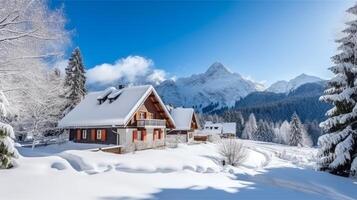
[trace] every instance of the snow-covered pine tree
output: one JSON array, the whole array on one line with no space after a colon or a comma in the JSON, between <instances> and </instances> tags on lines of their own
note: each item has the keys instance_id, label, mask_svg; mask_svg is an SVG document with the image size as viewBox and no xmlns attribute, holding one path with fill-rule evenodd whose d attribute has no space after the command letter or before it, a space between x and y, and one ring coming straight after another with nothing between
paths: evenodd
<instances>
[{"instance_id":1,"label":"snow-covered pine tree","mask_svg":"<svg viewBox=\"0 0 357 200\"><path fill-rule=\"evenodd\" d=\"M303 126L296 112L293 113L290 124L290 133L289 142L288 144L292 146L303 146Z\"/></svg>"},{"instance_id":2,"label":"snow-covered pine tree","mask_svg":"<svg viewBox=\"0 0 357 200\"><path fill-rule=\"evenodd\" d=\"M248 120L245 124L245 126L243 130L242 136L240 136L244 139L251 139L249 140L253 139L252 136L257 129L257 124L256 119L254 115L254 113L251 113Z\"/></svg>"},{"instance_id":3,"label":"snow-covered pine tree","mask_svg":"<svg viewBox=\"0 0 357 200\"><path fill-rule=\"evenodd\" d=\"M312 138L308 131L306 129L304 125L302 125L303 134L302 137L303 135L302 143L304 147L312 147L314 145L313 142Z\"/></svg>"},{"instance_id":4,"label":"snow-covered pine tree","mask_svg":"<svg viewBox=\"0 0 357 200\"><path fill-rule=\"evenodd\" d=\"M305 124L305 128L306 130L309 134L313 143L313 145L317 145L318 138L323 134L323 132L321 128L319 126L319 122L318 124L317 120L312 120L314 121L307 121L303 124Z\"/></svg>"},{"instance_id":5,"label":"snow-covered pine tree","mask_svg":"<svg viewBox=\"0 0 357 200\"><path fill-rule=\"evenodd\" d=\"M270 124L260 119L257 125L257 129L252 135L253 140L269 142L272 142L274 137L274 133L273 129L270 125Z\"/></svg>"},{"instance_id":6,"label":"snow-covered pine tree","mask_svg":"<svg viewBox=\"0 0 357 200\"><path fill-rule=\"evenodd\" d=\"M0 168L4 169L5 168L10 168L14 165L14 161L13 159L18 157L18 153L15 147L14 146L14 142L13 140L15 136L14 133L13 129L10 125L6 123L7 109L9 103L6 98L2 91L0 91Z\"/></svg>"},{"instance_id":7,"label":"snow-covered pine tree","mask_svg":"<svg viewBox=\"0 0 357 200\"><path fill-rule=\"evenodd\" d=\"M82 99L85 96L86 92L86 88L85 84L86 82L85 69L80 51L79 47L75 48L69 60L69 62L67 68L65 69L66 73L65 80L65 87L67 91L66 93L66 97L69 101L69 104L66 109L65 112L66 113L73 109Z\"/></svg>"},{"instance_id":8,"label":"snow-covered pine tree","mask_svg":"<svg viewBox=\"0 0 357 200\"><path fill-rule=\"evenodd\" d=\"M290 135L291 133L290 126L289 122L285 120L281 125L279 129L279 137L282 144L288 144L289 142Z\"/></svg>"},{"instance_id":9,"label":"snow-covered pine tree","mask_svg":"<svg viewBox=\"0 0 357 200\"><path fill-rule=\"evenodd\" d=\"M345 36L335 41L341 45L338 47L339 53L331 58L334 64L335 65L329 68L335 75L328 83L328 89L325 90L325 94L319 100L330 103L335 107L326 112L328 119L321 123L320 122L320 127L327 133L319 138L318 143L320 148L318 154L318 167L320 170L327 171L334 174L345 176L352 176L356 175L357 165L357 87L357 39L357 22L356 18L357 14L357 3L356 5L348 9L347 12L353 15L354 19L346 23L346 27L343 31Z\"/></svg>"}]
</instances>

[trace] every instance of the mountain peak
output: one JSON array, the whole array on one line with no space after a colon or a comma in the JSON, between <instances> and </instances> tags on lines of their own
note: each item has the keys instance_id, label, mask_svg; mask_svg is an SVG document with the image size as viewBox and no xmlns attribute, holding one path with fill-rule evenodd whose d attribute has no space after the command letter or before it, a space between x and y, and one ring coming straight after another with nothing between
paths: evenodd
<instances>
[{"instance_id":1,"label":"mountain peak","mask_svg":"<svg viewBox=\"0 0 357 200\"><path fill-rule=\"evenodd\" d=\"M293 90L304 84L309 83L311 83L323 81L324 80L318 77L309 75L304 73L303 73L298 76L288 81L279 81L271 85L267 90L267 91L279 93L288 93Z\"/></svg>"},{"instance_id":2,"label":"mountain peak","mask_svg":"<svg viewBox=\"0 0 357 200\"><path fill-rule=\"evenodd\" d=\"M207 70L205 73L206 75L221 74L231 74L231 73L222 63L218 62L214 62Z\"/></svg>"},{"instance_id":3,"label":"mountain peak","mask_svg":"<svg viewBox=\"0 0 357 200\"><path fill-rule=\"evenodd\" d=\"M299 81L308 82L315 82L322 81L322 79L318 77L309 75L304 73L301 74L293 79L290 80L290 82L298 81L299 83Z\"/></svg>"},{"instance_id":4,"label":"mountain peak","mask_svg":"<svg viewBox=\"0 0 357 200\"><path fill-rule=\"evenodd\" d=\"M297 78L299 78L311 77L313 76L303 73L301 74L296 77L295 76L295 80Z\"/></svg>"}]
</instances>

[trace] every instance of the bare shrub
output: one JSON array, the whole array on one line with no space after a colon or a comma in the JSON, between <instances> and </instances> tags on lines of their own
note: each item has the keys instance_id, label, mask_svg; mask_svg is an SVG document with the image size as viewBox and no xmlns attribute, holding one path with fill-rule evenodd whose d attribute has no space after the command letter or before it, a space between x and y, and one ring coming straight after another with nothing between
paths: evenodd
<instances>
[{"instance_id":1,"label":"bare shrub","mask_svg":"<svg viewBox=\"0 0 357 200\"><path fill-rule=\"evenodd\" d=\"M222 139L219 144L219 146L218 150L220 155L224 157L224 158L228 165L236 166L240 165L246 159L247 155L246 149L245 148L238 140L234 139Z\"/></svg>"}]
</instances>

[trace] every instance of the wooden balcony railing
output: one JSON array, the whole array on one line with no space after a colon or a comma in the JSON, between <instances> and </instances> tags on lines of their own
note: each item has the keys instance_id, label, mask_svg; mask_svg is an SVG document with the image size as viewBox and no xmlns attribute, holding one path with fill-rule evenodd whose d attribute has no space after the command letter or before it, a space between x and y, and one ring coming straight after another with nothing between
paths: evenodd
<instances>
[{"instance_id":1,"label":"wooden balcony railing","mask_svg":"<svg viewBox=\"0 0 357 200\"><path fill-rule=\"evenodd\" d=\"M141 120L137 120L137 126L140 127L145 127L149 126L156 127L164 127L166 126L166 122L165 120L157 119L139 119Z\"/></svg>"}]
</instances>

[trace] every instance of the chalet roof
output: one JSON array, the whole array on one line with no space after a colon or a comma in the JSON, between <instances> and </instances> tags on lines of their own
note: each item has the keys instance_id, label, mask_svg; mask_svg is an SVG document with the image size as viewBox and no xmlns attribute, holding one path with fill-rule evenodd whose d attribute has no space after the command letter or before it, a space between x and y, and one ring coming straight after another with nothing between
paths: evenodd
<instances>
[{"instance_id":1,"label":"chalet roof","mask_svg":"<svg viewBox=\"0 0 357 200\"><path fill-rule=\"evenodd\" d=\"M176 108L172 108L170 112L171 115L174 121L176 126L176 130L190 130L191 128L191 123L193 118L196 117L193 108L185 108L180 107ZM196 118L196 122L198 122L197 120Z\"/></svg>"},{"instance_id":2,"label":"chalet roof","mask_svg":"<svg viewBox=\"0 0 357 200\"><path fill-rule=\"evenodd\" d=\"M215 123L214 123L210 121L206 121L204 129L205 132L221 134L221 133L225 134L227 133L232 134L236 134L236 123L234 122ZM211 127L214 127L212 130Z\"/></svg>"},{"instance_id":3,"label":"chalet roof","mask_svg":"<svg viewBox=\"0 0 357 200\"><path fill-rule=\"evenodd\" d=\"M236 123L234 122L230 122L228 123L222 123L223 133L223 134L227 133L232 134L236 134Z\"/></svg>"},{"instance_id":4,"label":"chalet roof","mask_svg":"<svg viewBox=\"0 0 357 200\"><path fill-rule=\"evenodd\" d=\"M127 124L134 114L145 101L152 93L156 96L162 108L170 121L174 124L173 120L158 94L151 85L144 85L142 86L137 86L127 87L120 90L111 87L103 91L88 93L82 101L59 122L58 127L63 128L79 127L102 126L126 126ZM110 97L115 97L114 99Z\"/></svg>"}]
</instances>

